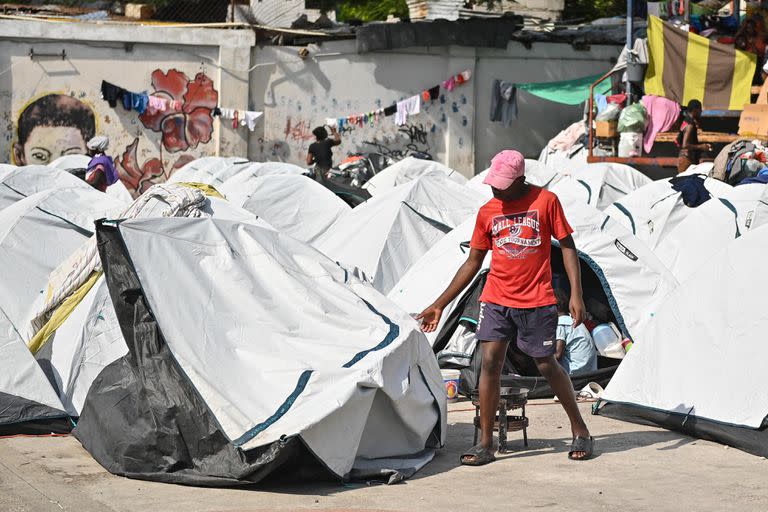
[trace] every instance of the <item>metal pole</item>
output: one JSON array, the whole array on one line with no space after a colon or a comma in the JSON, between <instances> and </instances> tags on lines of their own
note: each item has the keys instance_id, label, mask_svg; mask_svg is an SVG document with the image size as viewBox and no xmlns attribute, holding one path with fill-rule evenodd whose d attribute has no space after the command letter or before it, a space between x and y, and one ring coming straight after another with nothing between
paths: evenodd
<instances>
[{"instance_id":1,"label":"metal pole","mask_svg":"<svg viewBox=\"0 0 768 512\"><path fill-rule=\"evenodd\" d=\"M627 30L626 37L627 59L627 78L626 82L627 106L631 103L631 84L629 80L629 64L632 60L633 40L633 0L627 0L627 11L626 24Z\"/></svg>"}]
</instances>

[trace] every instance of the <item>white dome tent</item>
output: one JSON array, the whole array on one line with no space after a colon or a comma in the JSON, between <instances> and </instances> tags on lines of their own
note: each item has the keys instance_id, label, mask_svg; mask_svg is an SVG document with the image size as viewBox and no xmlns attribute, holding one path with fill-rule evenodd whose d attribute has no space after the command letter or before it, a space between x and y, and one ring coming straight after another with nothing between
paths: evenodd
<instances>
[{"instance_id":1,"label":"white dome tent","mask_svg":"<svg viewBox=\"0 0 768 512\"><path fill-rule=\"evenodd\" d=\"M366 190L373 196L379 195L388 191L397 186L411 181L423 175L435 172L442 172L452 180L459 184L466 184L467 180L463 175L452 169L436 161L419 159L414 157L408 157L390 166L378 173L365 183L362 188Z\"/></svg>"},{"instance_id":2,"label":"white dome tent","mask_svg":"<svg viewBox=\"0 0 768 512\"><path fill-rule=\"evenodd\" d=\"M39 429L44 432L68 430L69 426L65 409L42 370L28 349L23 335L24 325L35 300L45 294L49 273L86 240L94 228L94 220L109 214L116 206L114 201L90 187L83 188L66 188L40 192L23 199L0 211L0 431L10 433L23 433Z\"/></svg>"},{"instance_id":3,"label":"white dome tent","mask_svg":"<svg viewBox=\"0 0 768 512\"><path fill-rule=\"evenodd\" d=\"M114 473L138 478L189 484L222 485L255 482L299 456L313 457L337 478L388 471L408 477L431 458L431 451L444 443L446 420L443 384L435 359L416 323L407 314L314 249L290 237L252 225L209 219L170 219L164 218L106 222L98 228L99 246L108 284L122 332L131 333L128 354L101 372L88 393L75 434L95 459ZM126 288L135 290L143 300L126 300ZM156 250L169 256L159 261L154 256ZM181 292L188 300L173 301Z\"/></svg>"},{"instance_id":4,"label":"white dome tent","mask_svg":"<svg viewBox=\"0 0 768 512\"><path fill-rule=\"evenodd\" d=\"M653 250L664 237L674 229L693 210L684 205L681 194L673 189L668 179L652 182L621 198L604 210L607 214L633 232L638 238L642 240ZM704 186L715 197L726 197L734 189L730 185L712 178L707 178L704 182Z\"/></svg>"},{"instance_id":5,"label":"white dome tent","mask_svg":"<svg viewBox=\"0 0 768 512\"><path fill-rule=\"evenodd\" d=\"M442 172L434 172L395 188L386 193L372 198L343 216L330 231L320 237L315 245L323 253L351 269L358 269L381 293L387 293L411 265L448 232L466 219L474 216L484 199L472 190L453 181Z\"/></svg>"},{"instance_id":6,"label":"white dome tent","mask_svg":"<svg viewBox=\"0 0 768 512\"><path fill-rule=\"evenodd\" d=\"M67 188L94 189L82 180L64 171L46 166L26 166L22 167L0 164L0 210L1 210L24 198L46 190Z\"/></svg>"},{"instance_id":7,"label":"white dome tent","mask_svg":"<svg viewBox=\"0 0 768 512\"><path fill-rule=\"evenodd\" d=\"M275 229L307 243L311 243L332 228L339 218L350 211L350 207L342 200L326 188L308 177L297 175L273 175L255 176L249 173L239 173L222 184L220 190L230 202L243 208L269 223Z\"/></svg>"},{"instance_id":8,"label":"white dome tent","mask_svg":"<svg viewBox=\"0 0 768 512\"><path fill-rule=\"evenodd\" d=\"M768 226L762 226L730 243L692 274L653 311L653 319L619 368L603 396L606 403L599 413L633 422L655 425L731 445L763 457L768 456L768 435L765 427L768 414L768 394L761 392L768 369L768 346L765 342L765 326L768 321L763 292L768 286L768 275L748 262L762 262L768 242Z\"/></svg>"}]
</instances>

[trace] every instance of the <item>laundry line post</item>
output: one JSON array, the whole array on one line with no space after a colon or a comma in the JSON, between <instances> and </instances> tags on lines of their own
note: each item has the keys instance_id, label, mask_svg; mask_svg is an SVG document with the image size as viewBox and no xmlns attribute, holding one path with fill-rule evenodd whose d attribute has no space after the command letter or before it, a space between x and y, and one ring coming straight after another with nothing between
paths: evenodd
<instances>
[{"instance_id":1,"label":"laundry line post","mask_svg":"<svg viewBox=\"0 0 768 512\"><path fill-rule=\"evenodd\" d=\"M627 64L632 60L633 40L633 0L627 0L626 34ZM625 87L626 87L627 101L627 107L631 102L631 83L629 77L629 67L628 65L626 75L627 75Z\"/></svg>"}]
</instances>

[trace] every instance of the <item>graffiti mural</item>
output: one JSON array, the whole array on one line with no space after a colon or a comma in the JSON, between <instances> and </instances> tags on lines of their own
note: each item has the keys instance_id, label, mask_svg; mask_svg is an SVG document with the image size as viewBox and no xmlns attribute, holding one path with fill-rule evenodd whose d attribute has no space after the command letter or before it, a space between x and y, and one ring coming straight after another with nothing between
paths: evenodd
<instances>
[{"instance_id":1,"label":"graffiti mural","mask_svg":"<svg viewBox=\"0 0 768 512\"><path fill-rule=\"evenodd\" d=\"M110 146L107 152L113 158L122 181L132 194L138 195L154 184L165 181L177 170L194 159L213 153L214 128L213 111L218 105L219 94L212 80L203 72L189 75L177 69L162 70L149 68L145 71L150 87L149 94L169 100L165 110L146 110L142 115L119 106L115 108L100 99L98 90L88 88L59 91L55 79L39 87L42 91L29 98L27 90L19 94L7 111L8 125L3 153L16 165L49 165L62 156L87 154L86 142L96 135L107 135L110 139ZM27 81L34 82L31 76Z\"/></svg>"},{"instance_id":2,"label":"graffiti mural","mask_svg":"<svg viewBox=\"0 0 768 512\"><path fill-rule=\"evenodd\" d=\"M186 74L173 68L165 73L160 70L155 70L150 77L154 91L150 94L169 100L169 108L152 112L148 110L139 116L142 125L153 132L161 134L160 146L158 156L140 163L138 155L139 137L135 138L115 162L123 180L128 188L137 193L142 193L153 184L165 181L177 170L194 159L190 154L183 154L165 161L163 157L163 150L172 155L193 149L212 140L213 128L213 110L218 104L218 94L211 79L203 73L197 73L191 81Z\"/></svg>"},{"instance_id":3,"label":"graffiti mural","mask_svg":"<svg viewBox=\"0 0 768 512\"><path fill-rule=\"evenodd\" d=\"M74 154L84 154L86 150L86 142L96 134L96 118L93 108L82 101L69 95L53 93L44 95L28 103L21 111L17 119L16 138L12 151L14 165L47 165L62 156Z\"/></svg>"}]
</instances>

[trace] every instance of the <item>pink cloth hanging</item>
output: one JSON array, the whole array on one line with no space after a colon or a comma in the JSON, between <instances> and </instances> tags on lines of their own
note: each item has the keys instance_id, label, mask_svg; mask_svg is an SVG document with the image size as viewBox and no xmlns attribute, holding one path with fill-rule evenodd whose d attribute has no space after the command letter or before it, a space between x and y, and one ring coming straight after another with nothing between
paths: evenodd
<instances>
[{"instance_id":1,"label":"pink cloth hanging","mask_svg":"<svg viewBox=\"0 0 768 512\"><path fill-rule=\"evenodd\" d=\"M673 127L680 115L680 105L676 102L667 98L650 95L647 95L642 98L642 103L648 114L648 124L644 133L643 144L644 150L646 154L650 154L654 144L657 134L661 132L667 131Z\"/></svg>"}]
</instances>

